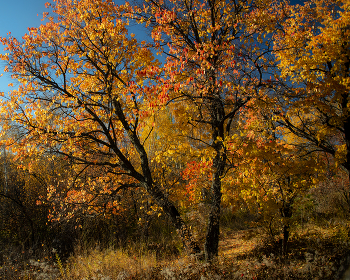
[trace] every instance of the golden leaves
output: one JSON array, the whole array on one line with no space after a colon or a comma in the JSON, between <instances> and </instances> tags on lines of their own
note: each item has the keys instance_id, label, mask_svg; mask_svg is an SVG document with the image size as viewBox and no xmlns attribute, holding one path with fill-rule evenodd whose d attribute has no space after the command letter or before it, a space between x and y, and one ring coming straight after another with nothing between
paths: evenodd
<instances>
[{"instance_id":1,"label":"golden leaves","mask_svg":"<svg viewBox=\"0 0 350 280\"><path fill-rule=\"evenodd\" d=\"M0 57L8 63L6 71L11 71L21 84L20 89L11 92L9 100L3 103L6 115L23 126L29 132L25 141L49 147L58 143L64 152L68 151L76 156L92 156L93 152L87 149L105 151L106 147L93 144L82 137L85 133L92 135L98 141L107 141L107 137L102 133L101 124L113 123L113 133L117 141L123 141L125 137L120 130L121 126L119 119L113 111L112 101L116 98L124 107L126 118L131 123L141 121L148 107L140 104L147 101L147 94L151 95L153 87L143 90L144 77L136 74L143 71L147 71L147 78L152 78L152 73L159 63L155 61L151 51L143 43L142 48L131 33L130 37L126 28L127 22L120 18L120 13L128 7L116 6L110 1L62 1L51 5L56 17L47 18L47 22L39 27L30 29L21 43L14 38L1 38L2 43L7 46L9 53Z\"/></svg>"}]
</instances>

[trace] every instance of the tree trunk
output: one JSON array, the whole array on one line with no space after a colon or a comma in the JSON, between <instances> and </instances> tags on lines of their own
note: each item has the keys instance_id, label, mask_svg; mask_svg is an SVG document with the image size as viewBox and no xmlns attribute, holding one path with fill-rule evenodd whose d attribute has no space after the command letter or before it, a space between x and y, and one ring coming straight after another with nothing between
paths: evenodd
<instances>
[{"instance_id":1,"label":"tree trunk","mask_svg":"<svg viewBox=\"0 0 350 280\"><path fill-rule=\"evenodd\" d=\"M282 250L282 254L285 255L286 255L287 251L287 247L289 236L289 224L285 224L283 228L283 237Z\"/></svg>"},{"instance_id":2,"label":"tree trunk","mask_svg":"<svg viewBox=\"0 0 350 280\"><path fill-rule=\"evenodd\" d=\"M282 209L281 210L282 217L285 219L283 227L283 235L282 250L282 254L285 255L286 255L287 251L287 247L289 236L290 231L289 230L290 227L289 220L292 216L293 211L292 210L292 203L290 200L289 202L285 202Z\"/></svg>"},{"instance_id":3,"label":"tree trunk","mask_svg":"<svg viewBox=\"0 0 350 280\"><path fill-rule=\"evenodd\" d=\"M224 172L226 164L226 152L222 141L218 140L218 136L222 137L223 140L223 128L221 125L217 125L215 129L213 126L213 139L214 143L213 146L216 152L215 157L213 161L213 167L214 171L212 183L211 187L210 208L209 218L208 220L206 237L204 249L205 251L205 260L210 263L214 258L218 256L218 250L220 230L221 204L221 182ZM219 107L218 114L220 119L222 118L222 114L220 114L222 108Z\"/></svg>"},{"instance_id":4,"label":"tree trunk","mask_svg":"<svg viewBox=\"0 0 350 280\"><path fill-rule=\"evenodd\" d=\"M219 235L220 233L220 202L217 202L217 199L213 199L216 201L212 203L209 216L208 225L206 236L205 245L205 259L207 262L211 262L214 258L218 256Z\"/></svg>"},{"instance_id":5,"label":"tree trunk","mask_svg":"<svg viewBox=\"0 0 350 280\"><path fill-rule=\"evenodd\" d=\"M170 218L179 235L180 235L186 249L191 253L199 253L200 249L196 242L195 242L189 229L181 217L175 206L168 198L158 185L154 183L150 167L147 153L137 133L136 129L133 129L128 122L123 110L120 102L114 98L113 102L116 113L124 128L132 144L139 155L142 173L137 172L132 164L120 151L116 145L115 148L116 154L121 158L123 163L122 167L127 170L130 176L138 180L147 192Z\"/></svg>"},{"instance_id":6,"label":"tree trunk","mask_svg":"<svg viewBox=\"0 0 350 280\"><path fill-rule=\"evenodd\" d=\"M177 232L180 236L183 242L185 248L189 254L197 253L201 252L200 248L193 238L192 234L190 230L182 218L176 207L174 205L164 194L158 187L154 185L150 186L145 182L144 185L149 194L154 198L156 202L170 218Z\"/></svg>"}]
</instances>

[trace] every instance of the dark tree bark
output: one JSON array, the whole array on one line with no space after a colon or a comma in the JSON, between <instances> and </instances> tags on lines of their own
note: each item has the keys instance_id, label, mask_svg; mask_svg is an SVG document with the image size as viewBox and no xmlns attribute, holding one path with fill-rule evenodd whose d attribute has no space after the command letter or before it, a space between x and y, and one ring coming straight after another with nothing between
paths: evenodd
<instances>
[{"instance_id":1,"label":"dark tree bark","mask_svg":"<svg viewBox=\"0 0 350 280\"><path fill-rule=\"evenodd\" d=\"M293 214L292 207L292 202L284 202L282 208L280 209L282 217L286 219L287 221L284 222L283 229L283 233L282 250L282 254L285 255L286 255L288 248L288 243L290 232L290 225L288 220L292 217L292 212Z\"/></svg>"}]
</instances>

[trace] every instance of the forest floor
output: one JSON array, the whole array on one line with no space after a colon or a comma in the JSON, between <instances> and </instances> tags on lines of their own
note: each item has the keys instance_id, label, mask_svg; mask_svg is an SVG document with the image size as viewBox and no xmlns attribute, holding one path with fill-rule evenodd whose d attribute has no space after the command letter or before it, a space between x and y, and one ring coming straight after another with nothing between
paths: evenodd
<instances>
[{"instance_id":1,"label":"forest floor","mask_svg":"<svg viewBox=\"0 0 350 280\"><path fill-rule=\"evenodd\" d=\"M220 251L218 259L211 264L206 263L197 256L187 256L183 253L177 256L166 254L167 248L150 249L143 246L130 246L130 248L101 250L97 248L86 251L79 250L65 262L58 257L49 257L22 259L13 252L3 257L3 263L0 269L0 279L9 280L15 279L38 280L60 279L73 280L91 280L158 279L178 280L185 279L198 279L202 280L213 279L341 279L344 272L350 263L350 244L347 232L343 228L337 227L330 229L313 225L304 228L291 235L288 245L288 254L282 255L279 243L266 237L260 229L232 230L225 230L222 234L220 244Z\"/></svg>"}]
</instances>

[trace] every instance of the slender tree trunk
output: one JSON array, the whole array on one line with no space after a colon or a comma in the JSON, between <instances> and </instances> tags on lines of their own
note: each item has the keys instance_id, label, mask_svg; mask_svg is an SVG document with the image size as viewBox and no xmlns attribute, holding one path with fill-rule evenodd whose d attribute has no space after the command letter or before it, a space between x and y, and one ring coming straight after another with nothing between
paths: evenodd
<instances>
[{"instance_id":1,"label":"slender tree trunk","mask_svg":"<svg viewBox=\"0 0 350 280\"><path fill-rule=\"evenodd\" d=\"M283 228L283 238L282 251L283 255L286 255L287 251L287 246L289 238L289 224L285 224Z\"/></svg>"},{"instance_id":2,"label":"slender tree trunk","mask_svg":"<svg viewBox=\"0 0 350 280\"><path fill-rule=\"evenodd\" d=\"M122 155L117 147L115 147L116 153L120 155L119 157L123 159L124 167L133 178L137 179L148 193L170 218L174 226L181 237L185 247L189 250L190 253L196 253L200 252L200 248L194 240L192 234L180 215L180 214L175 206L168 198L158 185L157 186L153 180L152 173L150 167L147 153L141 141L140 140L135 128L132 128L128 122L123 110L120 102L114 98L113 102L116 113L124 128L127 133L130 140L139 155L142 172L142 174L136 171L133 165Z\"/></svg>"},{"instance_id":3,"label":"slender tree trunk","mask_svg":"<svg viewBox=\"0 0 350 280\"><path fill-rule=\"evenodd\" d=\"M350 118L348 114L350 102L350 96L348 92L344 92L342 95L342 100L341 104L344 116L347 116L344 120L343 126L345 142L347 150L346 158L345 162L342 163L343 167L347 170L349 179L349 185L350 183ZM348 76L350 71L350 64L348 61L346 64L346 76ZM349 212L350 210L350 189L349 187L348 194L348 200Z\"/></svg>"},{"instance_id":4,"label":"slender tree trunk","mask_svg":"<svg viewBox=\"0 0 350 280\"><path fill-rule=\"evenodd\" d=\"M282 250L282 254L285 255L286 255L287 251L287 246L289 238L290 231L289 228L290 228L289 219L290 218L292 217L292 202L286 202L281 210L282 216L283 217L288 220L284 222L283 229L283 233Z\"/></svg>"},{"instance_id":5,"label":"slender tree trunk","mask_svg":"<svg viewBox=\"0 0 350 280\"><path fill-rule=\"evenodd\" d=\"M207 231L205 243L205 259L209 262L218 255L218 251L220 228L221 204L221 177L225 166L225 162L220 153L218 153L215 158L216 171L213 176L213 180L211 188L211 206L207 228Z\"/></svg>"},{"instance_id":6,"label":"slender tree trunk","mask_svg":"<svg viewBox=\"0 0 350 280\"><path fill-rule=\"evenodd\" d=\"M176 207L174 205L164 194L157 186L153 185L151 186L144 182L144 186L150 195L154 198L156 202L163 210L169 217L171 221L181 238L185 247L189 254L198 253L201 251L200 248L194 239L190 230L182 218Z\"/></svg>"}]
</instances>

